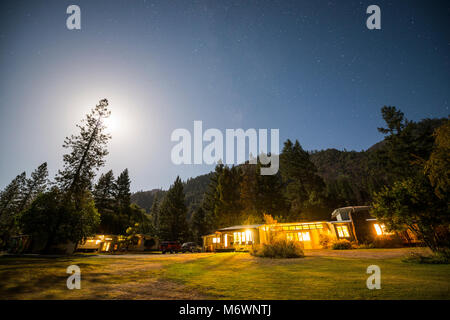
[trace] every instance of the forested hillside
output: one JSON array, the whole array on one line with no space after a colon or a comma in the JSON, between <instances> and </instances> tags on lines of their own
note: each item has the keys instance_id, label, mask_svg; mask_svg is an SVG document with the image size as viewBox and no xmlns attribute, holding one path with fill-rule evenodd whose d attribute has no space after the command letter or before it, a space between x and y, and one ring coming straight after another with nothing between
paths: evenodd
<instances>
[{"instance_id":1,"label":"forested hillside","mask_svg":"<svg viewBox=\"0 0 450 320\"><path fill-rule=\"evenodd\" d=\"M327 215L329 211L336 207L352 205L365 205L371 202L373 192L378 190L389 182L390 170L384 165L388 156L385 146L387 141L383 140L360 152L356 151L338 150L333 148L324 150L308 152L310 162L314 165L318 176L323 180L324 186L322 202L326 202L320 213L316 213L318 218ZM190 220L195 210L201 205L215 172L210 173L189 179L183 183L185 195L185 202L187 209L187 219ZM411 144L416 144L415 149L421 149L428 150L432 141L433 130L443 123L444 119L425 119L419 122L409 122L412 139ZM155 194L160 201L167 191L155 189L148 191L135 192L130 199L150 213ZM240 184L247 185L252 179L248 178L247 170L241 170L240 174L244 177ZM244 190L240 190L248 198L253 190ZM284 182L283 188L287 187Z\"/></svg>"}]
</instances>

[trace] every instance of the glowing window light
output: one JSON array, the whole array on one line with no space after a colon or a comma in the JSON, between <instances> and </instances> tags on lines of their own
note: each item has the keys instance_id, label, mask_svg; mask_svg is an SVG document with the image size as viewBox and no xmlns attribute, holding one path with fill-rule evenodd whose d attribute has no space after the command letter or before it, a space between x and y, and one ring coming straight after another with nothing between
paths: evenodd
<instances>
[{"instance_id":1,"label":"glowing window light","mask_svg":"<svg viewBox=\"0 0 450 320\"><path fill-rule=\"evenodd\" d=\"M224 246L227 247L228 245L228 234L225 234L224 237Z\"/></svg>"},{"instance_id":2,"label":"glowing window light","mask_svg":"<svg viewBox=\"0 0 450 320\"><path fill-rule=\"evenodd\" d=\"M346 237L350 237L347 226L337 226L337 229L339 237L346 238Z\"/></svg>"},{"instance_id":3,"label":"glowing window light","mask_svg":"<svg viewBox=\"0 0 450 320\"><path fill-rule=\"evenodd\" d=\"M213 243L220 243L220 237L214 237L212 240Z\"/></svg>"},{"instance_id":4,"label":"glowing window light","mask_svg":"<svg viewBox=\"0 0 450 320\"><path fill-rule=\"evenodd\" d=\"M374 226L376 233L378 236L386 234L390 234L392 233L388 233L385 231L385 227L386 228L384 224L374 224Z\"/></svg>"},{"instance_id":5,"label":"glowing window light","mask_svg":"<svg viewBox=\"0 0 450 320\"><path fill-rule=\"evenodd\" d=\"M307 231L305 232L298 232L298 237L299 241L309 241L311 240L310 235L311 234Z\"/></svg>"},{"instance_id":6,"label":"glowing window light","mask_svg":"<svg viewBox=\"0 0 450 320\"><path fill-rule=\"evenodd\" d=\"M246 230L245 233L246 237L246 241L253 241L253 236L251 230Z\"/></svg>"}]
</instances>

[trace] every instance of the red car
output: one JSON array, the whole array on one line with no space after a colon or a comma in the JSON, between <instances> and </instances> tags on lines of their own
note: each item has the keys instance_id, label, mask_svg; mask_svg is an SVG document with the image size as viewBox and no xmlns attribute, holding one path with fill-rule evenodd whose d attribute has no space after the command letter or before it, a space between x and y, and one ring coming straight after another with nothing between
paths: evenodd
<instances>
[{"instance_id":1,"label":"red car","mask_svg":"<svg viewBox=\"0 0 450 320\"><path fill-rule=\"evenodd\" d=\"M160 243L160 249L162 252L164 254L168 252L173 253L181 252L182 250L181 244L179 242L175 241L164 241Z\"/></svg>"}]
</instances>

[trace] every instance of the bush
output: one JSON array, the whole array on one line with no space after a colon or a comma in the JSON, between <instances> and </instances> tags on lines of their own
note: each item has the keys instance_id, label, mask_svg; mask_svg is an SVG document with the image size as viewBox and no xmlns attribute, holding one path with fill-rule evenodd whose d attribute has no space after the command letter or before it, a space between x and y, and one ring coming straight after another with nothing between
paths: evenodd
<instances>
[{"instance_id":1,"label":"bush","mask_svg":"<svg viewBox=\"0 0 450 320\"><path fill-rule=\"evenodd\" d=\"M444 252L440 252L434 253L430 255L425 255L415 252L410 252L409 256L403 259L402 261L405 262L409 263L430 264L450 264L450 252L446 251L442 251Z\"/></svg>"},{"instance_id":2,"label":"bush","mask_svg":"<svg viewBox=\"0 0 450 320\"><path fill-rule=\"evenodd\" d=\"M275 240L270 243L252 247L250 251L251 255L259 257L274 258L298 258L305 257L301 245L298 243L293 241L289 241L282 239L284 240Z\"/></svg>"},{"instance_id":3,"label":"bush","mask_svg":"<svg viewBox=\"0 0 450 320\"><path fill-rule=\"evenodd\" d=\"M320 234L319 237L319 243L324 249L329 248L329 247L331 243L331 237L326 234Z\"/></svg>"},{"instance_id":4,"label":"bush","mask_svg":"<svg viewBox=\"0 0 450 320\"><path fill-rule=\"evenodd\" d=\"M363 243L359 245L358 244L358 249L371 249L375 248L375 245L372 243Z\"/></svg>"},{"instance_id":5,"label":"bush","mask_svg":"<svg viewBox=\"0 0 450 320\"><path fill-rule=\"evenodd\" d=\"M332 249L335 250L343 250L352 249L352 246L351 242L345 239L341 239L343 240L337 240L332 243Z\"/></svg>"}]
</instances>

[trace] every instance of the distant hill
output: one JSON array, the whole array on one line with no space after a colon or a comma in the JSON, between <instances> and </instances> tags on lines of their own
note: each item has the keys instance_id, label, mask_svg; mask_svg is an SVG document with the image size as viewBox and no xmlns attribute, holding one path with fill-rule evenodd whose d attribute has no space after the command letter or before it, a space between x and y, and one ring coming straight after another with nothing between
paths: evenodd
<instances>
[{"instance_id":1,"label":"distant hill","mask_svg":"<svg viewBox=\"0 0 450 320\"><path fill-rule=\"evenodd\" d=\"M310 157L311 161L316 165L319 174L327 183L344 176L350 180L355 189L362 187L362 178L366 175L368 163L368 153L372 151L372 148L379 148L378 144L373 146L366 151L356 152L358 151L342 151L335 149L329 149L311 152ZM188 218L190 218L193 212L201 203L204 195L210 182L213 172L192 178L190 178L184 183L184 190L186 197L186 204L188 208ZM137 204L149 213L156 194L160 200L164 197L166 191L159 189L154 189L149 191L140 191L133 194L131 198L133 202Z\"/></svg>"},{"instance_id":2,"label":"distant hill","mask_svg":"<svg viewBox=\"0 0 450 320\"><path fill-rule=\"evenodd\" d=\"M203 195L207 189L213 172L198 176L194 178L190 178L184 183L184 189L186 200L186 205L188 208L188 219L192 214L192 213L200 204L203 198ZM160 201L165 195L167 191L159 189L155 189L147 191L140 191L133 193L131 197L131 201L136 204L143 208L149 213L156 195Z\"/></svg>"},{"instance_id":3,"label":"distant hill","mask_svg":"<svg viewBox=\"0 0 450 320\"><path fill-rule=\"evenodd\" d=\"M139 191L131 195L131 201L136 204L145 209L147 213L149 213L156 195L157 195L159 200L160 200L165 196L166 192L166 191L159 189L152 189L154 190L144 191Z\"/></svg>"}]
</instances>

